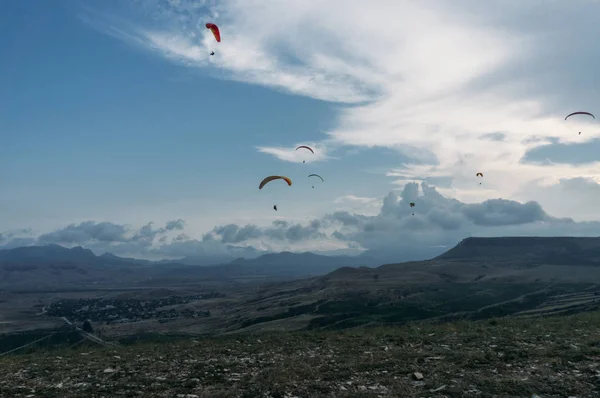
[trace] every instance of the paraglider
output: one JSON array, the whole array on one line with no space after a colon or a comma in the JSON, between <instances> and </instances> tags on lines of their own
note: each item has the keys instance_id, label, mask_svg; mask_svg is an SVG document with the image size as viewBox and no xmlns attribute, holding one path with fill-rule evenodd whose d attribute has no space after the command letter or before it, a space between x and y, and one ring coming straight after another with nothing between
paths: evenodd
<instances>
[{"instance_id":1,"label":"paraglider","mask_svg":"<svg viewBox=\"0 0 600 398\"><path fill-rule=\"evenodd\" d=\"M317 177L320 178L323 183L324 181L324 180L320 175L316 174L311 174L308 176L309 178L315 176L313 177ZM314 188L314 185L311 187Z\"/></svg>"},{"instance_id":2,"label":"paraglider","mask_svg":"<svg viewBox=\"0 0 600 398\"><path fill-rule=\"evenodd\" d=\"M263 179L259 185L259 189L262 189L265 185L271 181L279 179L283 179L290 187L292 185L292 181L287 177L283 176L279 176L273 175L275 176L270 176Z\"/></svg>"},{"instance_id":3,"label":"paraglider","mask_svg":"<svg viewBox=\"0 0 600 398\"><path fill-rule=\"evenodd\" d=\"M221 42L221 38L219 29L217 25L213 23L206 23L205 26L207 29L211 30L211 31L217 42Z\"/></svg>"},{"instance_id":4,"label":"paraglider","mask_svg":"<svg viewBox=\"0 0 600 398\"><path fill-rule=\"evenodd\" d=\"M303 145L296 147L296 151L301 148L307 149L308 150L314 154L314 152L310 147ZM304 163L305 163L304 159L303 162Z\"/></svg>"},{"instance_id":5,"label":"paraglider","mask_svg":"<svg viewBox=\"0 0 600 398\"><path fill-rule=\"evenodd\" d=\"M588 112L573 112L565 117L565 121L566 120L570 117L574 115L583 114L591 116L595 119L595 116L592 114Z\"/></svg>"},{"instance_id":6,"label":"paraglider","mask_svg":"<svg viewBox=\"0 0 600 398\"><path fill-rule=\"evenodd\" d=\"M221 42L220 30L219 29L217 25L213 23L206 23L205 26L208 29L212 32L214 37L217 42ZM215 52L213 51L211 51L210 55L213 56L214 56Z\"/></svg>"},{"instance_id":7,"label":"paraglider","mask_svg":"<svg viewBox=\"0 0 600 398\"><path fill-rule=\"evenodd\" d=\"M414 207L415 207L415 203L414 202L410 202L409 205L411 208ZM412 214L414 217L414 212Z\"/></svg>"},{"instance_id":8,"label":"paraglider","mask_svg":"<svg viewBox=\"0 0 600 398\"><path fill-rule=\"evenodd\" d=\"M259 190L263 188L266 184L273 180L282 179L290 186L292 185L292 181L287 177L283 176L277 176L273 175L275 176L270 176L263 179L260 184L259 186ZM273 208L276 212L278 210L276 205L274 205Z\"/></svg>"},{"instance_id":9,"label":"paraglider","mask_svg":"<svg viewBox=\"0 0 600 398\"><path fill-rule=\"evenodd\" d=\"M592 114L588 112L575 112L566 116L565 119L566 121L570 116L582 114L583 115L588 115L595 119L595 116ZM580 135L581 135L581 132L577 133Z\"/></svg>"},{"instance_id":10,"label":"paraglider","mask_svg":"<svg viewBox=\"0 0 600 398\"><path fill-rule=\"evenodd\" d=\"M476 172L476 177L480 177L483 178L483 173L479 172L477 174ZM478 184L481 185L481 182Z\"/></svg>"}]
</instances>

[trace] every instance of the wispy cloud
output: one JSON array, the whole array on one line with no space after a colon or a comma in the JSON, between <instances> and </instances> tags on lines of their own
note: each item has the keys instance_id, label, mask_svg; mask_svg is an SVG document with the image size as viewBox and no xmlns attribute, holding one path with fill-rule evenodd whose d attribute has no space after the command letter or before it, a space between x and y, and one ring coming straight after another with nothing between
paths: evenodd
<instances>
[{"instance_id":1,"label":"wispy cloud","mask_svg":"<svg viewBox=\"0 0 600 398\"><path fill-rule=\"evenodd\" d=\"M584 0L575 0L569 3L486 1L484 6L468 1L425 0L421 1L379 0L372 4L359 0L335 0L320 2L309 0L265 1L225 0L216 5L192 9L189 2L172 2L151 18L136 21L140 26L134 29L121 26L112 32L179 62L220 72L221 77L258 84L313 98L354 105L341 110L336 126L323 137L329 146L376 147L393 148L410 155L420 164L409 164L388 173L400 184L432 178L451 179L451 187L443 188L465 201L494 197L511 197L536 181L557 185L561 179L594 176L599 162L580 164L524 164L521 160L527 152L555 137L558 143L584 143L600 137L600 129L585 118L563 119L565 114L583 104L566 103L574 98L573 89L558 80L561 73L568 74L577 62L561 63L560 58L573 58L574 51L599 53L593 49L573 48L573 42L584 42L600 33L600 27L592 22L600 17L600 8ZM259 150L290 162L298 162L298 155L291 149L264 145ZM223 33L223 41L217 44L199 20L216 17ZM476 171L485 172L484 189L474 190ZM549 66L549 72L541 73L542 66ZM577 74L587 73L580 65ZM214 48L216 56L207 56Z\"/></svg>"},{"instance_id":2,"label":"wispy cloud","mask_svg":"<svg viewBox=\"0 0 600 398\"><path fill-rule=\"evenodd\" d=\"M257 147L257 150L262 153L270 154L281 160L296 163L302 163L304 162L309 163L327 160L332 158L328 154L327 147L322 144L324 143L299 143L291 147L273 147L261 146ZM301 145L310 147L315 152L313 153L304 148L296 149Z\"/></svg>"}]
</instances>

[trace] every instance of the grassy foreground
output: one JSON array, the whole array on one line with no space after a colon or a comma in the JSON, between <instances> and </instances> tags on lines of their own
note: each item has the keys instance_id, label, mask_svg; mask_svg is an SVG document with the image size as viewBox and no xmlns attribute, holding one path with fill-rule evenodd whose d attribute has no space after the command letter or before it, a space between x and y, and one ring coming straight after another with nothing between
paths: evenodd
<instances>
[{"instance_id":1,"label":"grassy foreground","mask_svg":"<svg viewBox=\"0 0 600 398\"><path fill-rule=\"evenodd\" d=\"M82 347L0 357L0 397L269 397L383 397L526 397L534 393L542 397L600 397L600 312L569 316L528 319L505 319L439 324L414 324L398 327L361 328L353 330L230 335L225 337L179 340L158 344L140 343L112 348ZM414 372L422 373L422 380L418 380Z\"/></svg>"}]
</instances>

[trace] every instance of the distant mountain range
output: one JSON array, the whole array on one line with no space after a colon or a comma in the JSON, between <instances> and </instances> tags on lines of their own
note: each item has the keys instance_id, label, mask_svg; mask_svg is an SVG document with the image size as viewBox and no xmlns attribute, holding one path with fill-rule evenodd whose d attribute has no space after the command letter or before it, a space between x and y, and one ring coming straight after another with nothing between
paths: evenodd
<instances>
[{"instance_id":1,"label":"distant mountain range","mask_svg":"<svg viewBox=\"0 0 600 398\"><path fill-rule=\"evenodd\" d=\"M143 286L178 286L197 283L237 283L291 280L319 276L331 281L340 280L344 283L359 284L385 279L385 284L423 283L511 280L518 278L534 281L539 280L584 281L589 277L595 277L600 267L600 238L558 237L505 237L501 238L468 238L446 252L430 260L392 264L366 254L358 256L325 256L308 252L300 253L283 252L267 254L251 259L240 258L209 265L208 260L218 261L222 258L211 258L153 261L121 257L108 253L97 256L90 250L81 247L67 248L57 245L23 247L0 251L0 288L41 288ZM580 267L578 272L571 271L573 266Z\"/></svg>"},{"instance_id":2,"label":"distant mountain range","mask_svg":"<svg viewBox=\"0 0 600 398\"><path fill-rule=\"evenodd\" d=\"M198 290L225 292L227 297L195 301L193 306L212 313L210 322L202 320L190 326L189 321L168 323L165 330L186 330L190 327L197 332L230 332L236 330L289 330L305 328L340 328L372 323L401 322L423 319L483 319L490 316L563 314L600 309L600 238L546 237L506 237L502 238L467 238L444 253L429 260L384 264L366 255L353 257L284 252L263 255L252 259L239 258L217 265L187 265L180 262L157 262L119 257L108 253L98 256L89 250L79 247L69 249L55 245L20 248L0 251L0 299L18 291L52 291L52 297L66 296L58 291L69 291L68 297L78 297L71 291L99 289L127 290L126 295L149 294L152 298L157 294ZM140 328L157 326L149 323L139 323Z\"/></svg>"},{"instance_id":3,"label":"distant mountain range","mask_svg":"<svg viewBox=\"0 0 600 398\"><path fill-rule=\"evenodd\" d=\"M344 266L356 266L379 265L375 259L363 256L325 256L308 252L302 253L287 252L266 254L253 259L218 257L190 257L179 260L168 260L154 261L120 257L110 253L97 256L91 250L80 247L67 248L53 244L51 245L22 247L0 251L0 287L66 287L75 284L81 287L90 285L157 284L173 284L208 281L223 282L257 280L285 280L322 275Z\"/></svg>"}]
</instances>

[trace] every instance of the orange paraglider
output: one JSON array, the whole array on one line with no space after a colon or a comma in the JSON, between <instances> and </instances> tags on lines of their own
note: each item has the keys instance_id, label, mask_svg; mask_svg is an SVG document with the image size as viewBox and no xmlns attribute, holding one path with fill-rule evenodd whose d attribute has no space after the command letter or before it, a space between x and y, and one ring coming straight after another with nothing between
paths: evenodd
<instances>
[{"instance_id":1,"label":"orange paraglider","mask_svg":"<svg viewBox=\"0 0 600 398\"><path fill-rule=\"evenodd\" d=\"M278 179L282 179L290 186L292 185L292 181L287 177L283 176L271 176L264 178L261 182L258 189L262 189L265 185L271 181Z\"/></svg>"}]
</instances>

